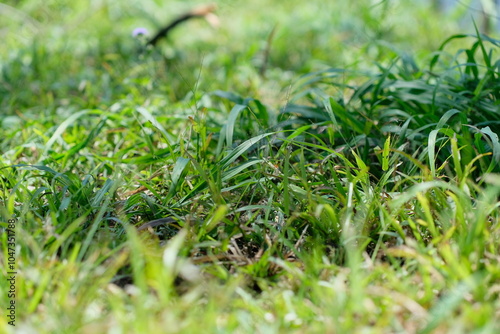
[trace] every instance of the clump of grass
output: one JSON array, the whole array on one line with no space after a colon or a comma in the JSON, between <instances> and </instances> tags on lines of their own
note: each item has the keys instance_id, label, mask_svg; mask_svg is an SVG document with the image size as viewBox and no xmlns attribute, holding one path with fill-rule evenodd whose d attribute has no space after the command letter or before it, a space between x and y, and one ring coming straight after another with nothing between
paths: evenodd
<instances>
[{"instance_id":1,"label":"clump of grass","mask_svg":"<svg viewBox=\"0 0 500 334\"><path fill-rule=\"evenodd\" d=\"M332 69L310 75L306 84L301 87L297 96L308 104L290 104L283 109L281 116L287 127L314 122L322 131L322 138L332 146L347 152L357 150L365 162L369 160L377 166L380 162L373 156L368 156L374 147L381 147L389 134L396 136L395 145L422 162L430 158L429 165L435 177L435 166L453 169L453 161L448 160L450 150L438 150L454 137L460 148L460 169L476 164L476 176L498 170L498 109L498 61L494 61L499 41L486 36L458 35L448 39L432 59L428 69L420 68L409 55L402 54L386 67L379 65L379 73L361 75L340 69ZM475 39L470 48L459 51L454 57L448 56L442 51L450 41L464 38ZM333 97L324 96L321 91L310 89L311 85L317 86L319 82L335 87L339 93ZM359 81L358 76L368 76L362 84L354 84L354 80ZM451 63L438 61L445 58L450 58ZM296 121L290 122L290 114ZM325 122L333 124L325 127Z\"/></svg>"}]
</instances>

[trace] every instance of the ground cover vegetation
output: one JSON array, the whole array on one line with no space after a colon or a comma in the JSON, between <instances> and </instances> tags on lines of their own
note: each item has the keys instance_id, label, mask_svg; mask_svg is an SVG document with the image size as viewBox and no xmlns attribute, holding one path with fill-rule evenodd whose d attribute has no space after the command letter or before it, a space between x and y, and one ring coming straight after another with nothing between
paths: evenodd
<instances>
[{"instance_id":1,"label":"ground cover vegetation","mask_svg":"<svg viewBox=\"0 0 500 334\"><path fill-rule=\"evenodd\" d=\"M7 222L16 217L15 243L16 295L16 328L2 312L0 331L29 333L248 333L361 333L497 333L500 329L500 140L499 35L485 35L471 23L469 28L458 27L452 17L431 10L431 3L410 1L217 1L217 28L200 19L185 22L153 48L144 48L145 39L130 37L135 27L147 27L151 35L167 21L196 6L196 2L26 1L0 3L2 26L0 105L0 195L2 274L7 277L9 258ZM2 310L8 302L9 281L0 280Z\"/></svg>"}]
</instances>

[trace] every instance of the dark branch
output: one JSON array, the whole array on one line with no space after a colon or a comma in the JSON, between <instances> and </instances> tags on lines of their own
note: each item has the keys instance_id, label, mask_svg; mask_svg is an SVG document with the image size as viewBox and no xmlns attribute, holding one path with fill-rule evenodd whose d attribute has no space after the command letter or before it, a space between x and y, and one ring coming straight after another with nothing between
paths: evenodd
<instances>
[{"instance_id":1,"label":"dark branch","mask_svg":"<svg viewBox=\"0 0 500 334\"><path fill-rule=\"evenodd\" d=\"M167 36L170 31L179 24L192 18L203 17L211 13L215 10L215 5L206 5L194 9L191 11L180 16L165 27L160 30L157 34L146 43L146 45L150 45L155 46L159 40Z\"/></svg>"}]
</instances>

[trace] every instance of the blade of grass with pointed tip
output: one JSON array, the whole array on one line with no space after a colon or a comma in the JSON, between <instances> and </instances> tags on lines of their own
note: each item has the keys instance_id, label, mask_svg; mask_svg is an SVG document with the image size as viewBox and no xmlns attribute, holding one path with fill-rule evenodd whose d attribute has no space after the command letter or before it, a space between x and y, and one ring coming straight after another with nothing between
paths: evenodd
<instances>
[{"instance_id":1,"label":"blade of grass with pointed tip","mask_svg":"<svg viewBox=\"0 0 500 334\"><path fill-rule=\"evenodd\" d=\"M228 170L222 173L222 181L226 181L237 175L242 171L247 168L256 164L262 163L263 161L262 159L258 159L256 160L252 160L245 162L242 164Z\"/></svg>"},{"instance_id":2,"label":"blade of grass with pointed tip","mask_svg":"<svg viewBox=\"0 0 500 334\"><path fill-rule=\"evenodd\" d=\"M224 128L227 147L232 147L234 131L235 127L236 120L242 111L246 109L248 107L240 104L236 104L232 109L228 117L228 119L226 123ZM222 139L224 134L221 131L221 137Z\"/></svg>"},{"instance_id":3,"label":"blade of grass with pointed tip","mask_svg":"<svg viewBox=\"0 0 500 334\"><path fill-rule=\"evenodd\" d=\"M221 169L225 169L229 167L229 165L237 159L254 145L258 143L258 142L263 139L275 133L273 132L269 132L271 133L265 133L249 139L241 144L232 151L224 158L220 161Z\"/></svg>"},{"instance_id":4,"label":"blade of grass with pointed tip","mask_svg":"<svg viewBox=\"0 0 500 334\"><path fill-rule=\"evenodd\" d=\"M490 127L480 128L480 132L488 136L490 139L493 146L492 148L493 152L493 156L494 160L498 163L500 163L500 143L498 134L492 131Z\"/></svg>"},{"instance_id":5,"label":"blade of grass with pointed tip","mask_svg":"<svg viewBox=\"0 0 500 334\"><path fill-rule=\"evenodd\" d=\"M169 136L166 130L149 111L145 108L141 107L137 107L136 110L148 121L157 129L158 129L163 136L166 141L168 146L170 146L170 142L168 138Z\"/></svg>"},{"instance_id":6,"label":"blade of grass with pointed tip","mask_svg":"<svg viewBox=\"0 0 500 334\"><path fill-rule=\"evenodd\" d=\"M87 114L93 111L89 109L88 110L84 110L77 112L73 114L61 123L54 133L45 145L45 148L43 152L42 156L45 156L51 148L55 142L56 140L60 139L65 130L79 118L86 114Z\"/></svg>"}]
</instances>

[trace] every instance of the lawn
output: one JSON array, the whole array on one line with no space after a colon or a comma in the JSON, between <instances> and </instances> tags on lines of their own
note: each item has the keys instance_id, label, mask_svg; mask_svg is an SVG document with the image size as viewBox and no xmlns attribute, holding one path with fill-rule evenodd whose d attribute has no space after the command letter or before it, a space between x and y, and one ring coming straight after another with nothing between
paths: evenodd
<instances>
[{"instance_id":1,"label":"lawn","mask_svg":"<svg viewBox=\"0 0 500 334\"><path fill-rule=\"evenodd\" d=\"M488 26L480 15L474 21L461 10L438 11L431 1L218 0L211 14L183 22L153 47L145 43L170 21L200 5L194 1L11 1L0 3L0 226L1 237L0 333L500 333L500 38L492 15ZM136 28L147 28L147 35L132 36Z\"/></svg>"}]
</instances>

